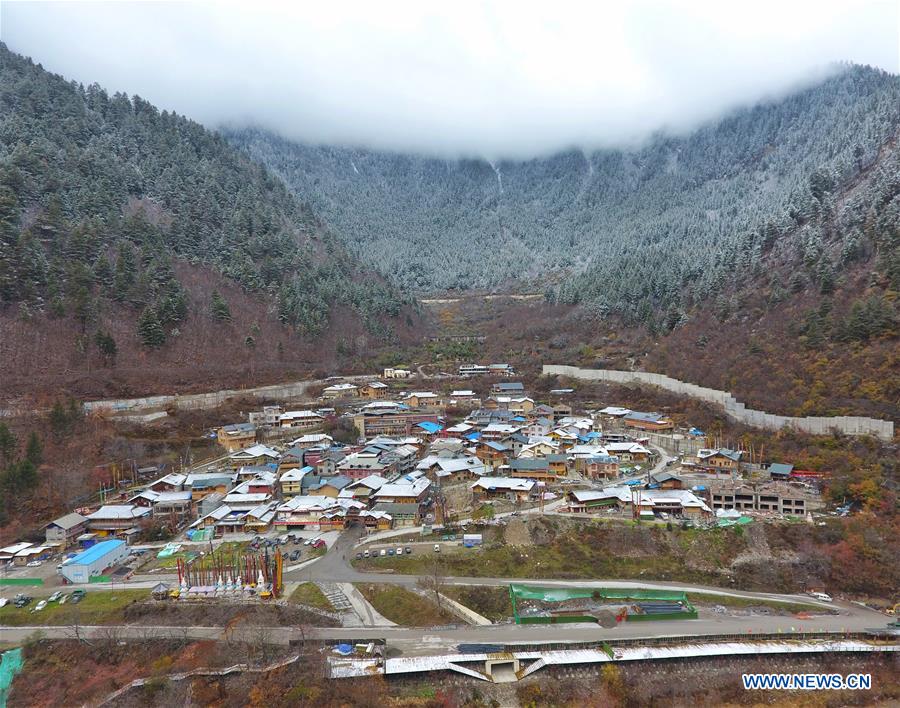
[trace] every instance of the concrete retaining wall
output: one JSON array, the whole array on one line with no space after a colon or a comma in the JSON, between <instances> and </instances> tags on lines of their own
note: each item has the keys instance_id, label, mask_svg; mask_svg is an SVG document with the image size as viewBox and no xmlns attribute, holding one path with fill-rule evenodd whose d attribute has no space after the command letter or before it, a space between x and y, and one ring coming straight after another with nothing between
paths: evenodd
<instances>
[{"instance_id":1,"label":"concrete retaining wall","mask_svg":"<svg viewBox=\"0 0 900 708\"><path fill-rule=\"evenodd\" d=\"M167 409L172 408L184 410L215 408L231 398L239 397L278 400L286 400L303 397L309 388L323 382L315 381L304 381L293 383L236 390L225 390L207 393L182 395L167 395L129 399L113 399L85 402L83 406L85 413L101 411L116 413Z\"/></svg>"},{"instance_id":2,"label":"concrete retaining wall","mask_svg":"<svg viewBox=\"0 0 900 708\"><path fill-rule=\"evenodd\" d=\"M544 364L542 374L563 376L590 381L602 381L624 384L636 383L656 386L678 394L691 396L721 406L726 414L732 419L751 426L773 430L789 427L812 434L828 434L834 429L848 435L871 435L887 441L893 440L894 422L855 416L815 417L798 417L778 415L750 409L733 397L730 393L683 382L661 374L636 371L586 369L570 366Z\"/></svg>"}]
</instances>

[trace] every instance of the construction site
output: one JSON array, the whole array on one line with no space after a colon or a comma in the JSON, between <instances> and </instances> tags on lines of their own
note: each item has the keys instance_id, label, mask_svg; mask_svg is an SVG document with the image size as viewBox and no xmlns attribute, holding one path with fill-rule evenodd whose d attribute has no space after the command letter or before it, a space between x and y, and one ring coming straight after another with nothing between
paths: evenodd
<instances>
[{"instance_id":1,"label":"construction site","mask_svg":"<svg viewBox=\"0 0 900 708\"><path fill-rule=\"evenodd\" d=\"M622 621L639 621L697 619L697 612L685 592L658 590L596 588L561 588L511 584L508 590L516 624L547 624L593 622L605 627L612 627Z\"/></svg>"}]
</instances>

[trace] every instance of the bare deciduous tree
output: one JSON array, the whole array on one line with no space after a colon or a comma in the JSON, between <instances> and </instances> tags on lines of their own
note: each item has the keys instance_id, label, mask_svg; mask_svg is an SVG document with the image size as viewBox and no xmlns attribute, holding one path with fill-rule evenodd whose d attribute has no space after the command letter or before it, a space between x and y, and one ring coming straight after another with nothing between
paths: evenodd
<instances>
[{"instance_id":1,"label":"bare deciduous tree","mask_svg":"<svg viewBox=\"0 0 900 708\"><path fill-rule=\"evenodd\" d=\"M440 559L434 556L429 563L426 569L426 574L422 575L417 582L417 586L424 591L433 593L435 602L439 609L443 609L442 600L442 592L446 584L446 573Z\"/></svg>"}]
</instances>

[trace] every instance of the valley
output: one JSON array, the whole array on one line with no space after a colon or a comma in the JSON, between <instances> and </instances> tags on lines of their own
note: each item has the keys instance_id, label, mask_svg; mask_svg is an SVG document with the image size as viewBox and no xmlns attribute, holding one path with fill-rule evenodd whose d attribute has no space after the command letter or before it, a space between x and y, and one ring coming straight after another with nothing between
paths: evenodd
<instances>
[{"instance_id":1,"label":"valley","mask_svg":"<svg viewBox=\"0 0 900 708\"><path fill-rule=\"evenodd\" d=\"M674 36L655 14L647 31L605 37L598 22L584 57L550 41L570 14L548 7L540 39L520 45L528 8L411 30L418 11L360 6L341 20L333 8L263 7L216 14L208 4L109 4L102 11L74 2L68 24L116 28L129 41L115 51L83 26L77 43L54 41L64 9L4 3L0 73L0 705L484 707L698 705L893 705L900 696L900 481L900 76L892 65L846 56L793 73L808 27L787 27L792 44L774 78L750 62L723 79L692 64L651 69ZM829 692L757 689L745 678L775 670L836 679ZM54 51L25 51L28 12L55 18L31 28ZM152 46L153 61L115 73ZM90 48L102 62L60 61Z\"/></svg>"}]
</instances>

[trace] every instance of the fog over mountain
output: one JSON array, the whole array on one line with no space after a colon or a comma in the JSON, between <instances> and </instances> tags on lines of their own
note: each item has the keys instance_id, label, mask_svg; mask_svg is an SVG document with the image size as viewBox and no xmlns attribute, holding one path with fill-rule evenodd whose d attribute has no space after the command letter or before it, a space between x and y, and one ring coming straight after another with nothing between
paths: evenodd
<instances>
[{"instance_id":1,"label":"fog over mountain","mask_svg":"<svg viewBox=\"0 0 900 708\"><path fill-rule=\"evenodd\" d=\"M68 78L140 95L163 109L174 110L209 126L260 127L304 143L338 144L446 156L529 158L569 149L631 146L655 131L685 133L736 108L779 97L823 79L835 62L850 61L898 72L896 2L760 2L744 4L713 2L676 3L649 0L610 7L566 2L533 7L514 2L438 6L411 2L380 4L229 5L227 13L203 3L2 3L2 41Z\"/></svg>"}]
</instances>

